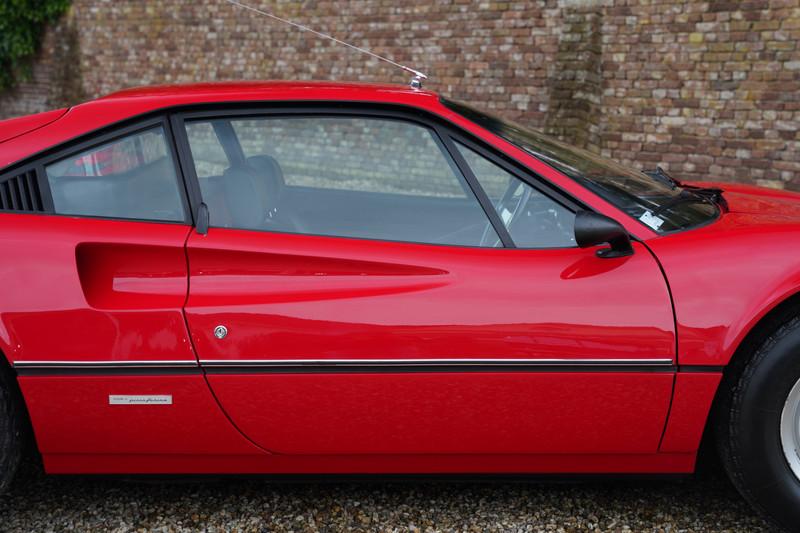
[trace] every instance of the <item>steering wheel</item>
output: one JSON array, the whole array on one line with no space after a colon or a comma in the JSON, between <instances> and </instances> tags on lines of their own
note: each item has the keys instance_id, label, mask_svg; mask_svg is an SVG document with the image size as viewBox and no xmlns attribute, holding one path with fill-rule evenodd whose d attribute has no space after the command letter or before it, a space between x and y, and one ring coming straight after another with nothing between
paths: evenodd
<instances>
[{"instance_id":1,"label":"steering wheel","mask_svg":"<svg viewBox=\"0 0 800 533\"><path fill-rule=\"evenodd\" d=\"M495 208L506 228L510 229L513 224L524 211L532 195L533 188L512 178L510 179L506 190L495 206ZM488 222L484 230L480 243L482 247L489 246L492 239L491 247L495 247L500 240L496 233L492 224ZM509 211L508 206L512 203L514 196L514 192L520 187L522 187L522 194L514 207ZM511 212L506 221L504 220L503 213Z\"/></svg>"}]
</instances>

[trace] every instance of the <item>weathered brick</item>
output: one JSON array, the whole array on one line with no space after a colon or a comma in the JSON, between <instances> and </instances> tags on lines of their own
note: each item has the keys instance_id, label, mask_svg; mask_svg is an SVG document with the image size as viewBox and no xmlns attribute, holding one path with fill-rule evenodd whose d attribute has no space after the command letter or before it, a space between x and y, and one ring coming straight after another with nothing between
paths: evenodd
<instances>
[{"instance_id":1,"label":"weathered brick","mask_svg":"<svg viewBox=\"0 0 800 533\"><path fill-rule=\"evenodd\" d=\"M255 5L267 5L275 12L429 72L428 87L550 132L639 168L665 164L682 179L729 179L800 188L800 8L796 0L612 0L581 2L502 0L477 3L466 0L440 2L369 0L307 2L250 0ZM408 83L406 74L376 61L215 0L74 0L70 16L48 31L31 79L0 99L0 118L34 112L134 85L202 81L268 79L332 79Z\"/></svg>"}]
</instances>

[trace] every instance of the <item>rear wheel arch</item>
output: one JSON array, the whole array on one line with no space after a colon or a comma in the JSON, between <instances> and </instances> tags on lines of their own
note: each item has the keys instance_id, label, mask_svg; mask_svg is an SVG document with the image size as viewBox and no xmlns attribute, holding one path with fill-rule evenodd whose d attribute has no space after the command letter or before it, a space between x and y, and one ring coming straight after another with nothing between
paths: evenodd
<instances>
[{"instance_id":1,"label":"rear wheel arch","mask_svg":"<svg viewBox=\"0 0 800 533\"><path fill-rule=\"evenodd\" d=\"M30 420L15 372L2 351L0 351L0 493L7 490L23 457L29 449L33 442Z\"/></svg>"}]
</instances>

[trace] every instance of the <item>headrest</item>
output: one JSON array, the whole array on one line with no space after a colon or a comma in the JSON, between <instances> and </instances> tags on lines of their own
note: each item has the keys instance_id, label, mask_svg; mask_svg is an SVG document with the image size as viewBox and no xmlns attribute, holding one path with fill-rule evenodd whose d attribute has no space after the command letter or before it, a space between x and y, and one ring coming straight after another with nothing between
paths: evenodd
<instances>
[{"instance_id":1,"label":"headrest","mask_svg":"<svg viewBox=\"0 0 800 533\"><path fill-rule=\"evenodd\" d=\"M271 210L280 206L280 200L284 190L285 184L283 173L279 163L272 157L268 155L260 155L247 158L246 163L249 168L253 169L256 182L257 191L263 193L265 197L265 203L267 210Z\"/></svg>"},{"instance_id":2,"label":"headrest","mask_svg":"<svg viewBox=\"0 0 800 533\"><path fill-rule=\"evenodd\" d=\"M225 197L233 226L245 229L261 229L267 212L265 198L262 192L257 191L253 181L252 170L241 167L232 167L224 171L222 183Z\"/></svg>"}]
</instances>

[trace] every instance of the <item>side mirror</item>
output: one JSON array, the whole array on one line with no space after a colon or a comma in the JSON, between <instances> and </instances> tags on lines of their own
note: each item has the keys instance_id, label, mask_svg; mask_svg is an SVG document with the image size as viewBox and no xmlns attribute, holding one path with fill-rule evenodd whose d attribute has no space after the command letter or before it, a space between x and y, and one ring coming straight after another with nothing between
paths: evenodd
<instances>
[{"instance_id":1,"label":"side mirror","mask_svg":"<svg viewBox=\"0 0 800 533\"><path fill-rule=\"evenodd\" d=\"M610 244L610 248L601 249L597 251L597 256L601 258L615 258L628 256L633 254L630 236L621 224L614 219L598 213L587 211L579 211L576 215L574 229L576 242L581 249L606 243Z\"/></svg>"}]
</instances>

